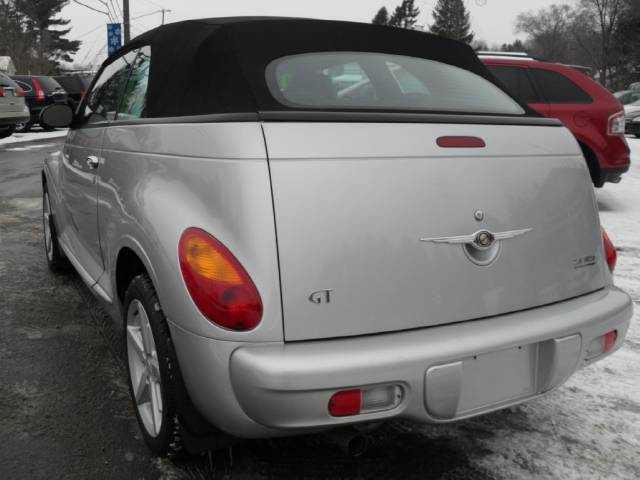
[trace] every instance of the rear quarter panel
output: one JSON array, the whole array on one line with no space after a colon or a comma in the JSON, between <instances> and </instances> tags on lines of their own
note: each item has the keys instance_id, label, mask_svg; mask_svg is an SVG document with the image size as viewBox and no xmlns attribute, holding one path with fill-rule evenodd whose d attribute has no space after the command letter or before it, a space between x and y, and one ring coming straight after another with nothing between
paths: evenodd
<instances>
[{"instance_id":1,"label":"rear quarter panel","mask_svg":"<svg viewBox=\"0 0 640 480\"><path fill-rule=\"evenodd\" d=\"M126 246L136 252L146 265L169 320L184 329L199 335L222 340L247 339L254 341L282 340L282 322L274 220L268 168L262 132L259 123L233 123L128 125L107 127L99 175L99 226L106 273L99 283L117 303L115 267L119 251ZM178 263L178 242L183 231L189 227L198 227L212 234L230 250L245 268L258 288L264 307L263 321L250 334L227 331L215 326L202 315L191 299L184 284Z\"/></svg>"}]
</instances>

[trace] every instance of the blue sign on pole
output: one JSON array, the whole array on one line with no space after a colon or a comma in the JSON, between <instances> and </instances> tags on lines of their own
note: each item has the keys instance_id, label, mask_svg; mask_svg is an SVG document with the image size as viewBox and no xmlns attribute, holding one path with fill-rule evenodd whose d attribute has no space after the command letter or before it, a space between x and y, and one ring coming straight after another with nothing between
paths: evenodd
<instances>
[{"instance_id":1,"label":"blue sign on pole","mask_svg":"<svg viewBox=\"0 0 640 480\"><path fill-rule=\"evenodd\" d=\"M119 23L111 23L107 24L108 44L108 54L110 55L117 50L122 46L122 25Z\"/></svg>"}]
</instances>

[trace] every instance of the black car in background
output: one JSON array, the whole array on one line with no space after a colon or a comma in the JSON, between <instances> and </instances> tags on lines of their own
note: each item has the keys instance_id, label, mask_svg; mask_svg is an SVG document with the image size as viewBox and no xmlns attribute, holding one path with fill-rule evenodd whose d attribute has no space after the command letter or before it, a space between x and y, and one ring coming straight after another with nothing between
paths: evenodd
<instances>
[{"instance_id":1,"label":"black car in background","mask_svg":"<svg viewBox=\"0 0 640 480\"><path fill-rule=\"evenodd\" d=\"M50 76L28 75L12 75L11 78L25 91L25 97L31 113L31 117L29 121L16 126L16 132L26 132L30 130L32 126L39 123L39 116L40 112L45 106L56 103L67 103L67 94L58 82ZM46 130L51 129L42 127Z\"/></svg>"},{"instance_id":2,"label":"black car in background","mask_svg":"<svg viewBox=\"0 0 640 480\"><path fill-rule=\"evenodd\" d=\"M63 88L67 93L68 97L67 102L73 109L75 111L88 88L92 79L92 75L62 75L53 77Z\"/></svg>"}]
</instances>

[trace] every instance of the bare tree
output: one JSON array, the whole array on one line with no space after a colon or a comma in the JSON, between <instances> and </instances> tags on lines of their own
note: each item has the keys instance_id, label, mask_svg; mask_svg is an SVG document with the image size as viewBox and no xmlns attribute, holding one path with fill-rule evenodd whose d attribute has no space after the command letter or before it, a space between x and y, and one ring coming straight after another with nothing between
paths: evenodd
<instances>
[{"instance_id":1,"label":"bare tree","mask_svg":"<svg viewBox=\"0 0 640 480\"><path fill-rule=\"evenodd\" d=\"M570 48L569 41L572 35L571 31L573 19L573 9L568 5L551 5L550 7L533 12L528 12L519 14L516 21L516 31L527 34L529 38L528 47L534 55L550 61L567 62L570 56Z\"/></svg>"},{"instance_id":2,"label":"bare tree","mask_svg":"<svg viewBox=\"0 0 640 480\"><path fill-rule=\"evenodd\" d=\"M593 54L599 70L600 81L607 86L610 82L611 69L616 62L614 47L614 36L620 22L622 13L626 6L625 0L580 0L580 9L577 15L577 21L573 30L575 38L582 48ZM590 22L591 29L585 28L584 22Z\"/></svg>"}]
</instances>

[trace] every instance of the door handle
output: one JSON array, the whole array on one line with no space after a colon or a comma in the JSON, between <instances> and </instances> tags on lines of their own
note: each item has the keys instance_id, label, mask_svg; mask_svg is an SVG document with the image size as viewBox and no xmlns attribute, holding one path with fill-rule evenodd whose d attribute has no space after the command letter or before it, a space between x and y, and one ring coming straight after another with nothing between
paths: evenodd
<instances>
[{"instance_id":1,"label":"door handle","mask_svg":"<svg viewBox=\"0 0 640 480\"><path fill-rule=\"evenodd\" d=\"M86 162L87 166L92 169L94 169L98 168L99 164L99 158L96 156L91 155L87 157Z\"/></svg>"}]
</instances>

